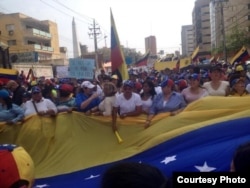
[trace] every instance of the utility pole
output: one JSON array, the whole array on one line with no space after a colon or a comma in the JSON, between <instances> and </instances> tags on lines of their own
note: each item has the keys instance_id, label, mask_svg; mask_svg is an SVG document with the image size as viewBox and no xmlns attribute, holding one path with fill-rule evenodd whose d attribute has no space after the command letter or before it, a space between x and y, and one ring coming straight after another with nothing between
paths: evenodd
<instances>
[{"instance_id":1,"label":"utility pole","mask_svg":"<svg viewBox=\"0 0 250 188\"><path fill-rule=\"evenodd\" d=\"M104 38L105 42L105 47L107 47L107 43L106 40L107 36L105 34Z\"/></svg>"},{"instance_id":2,"label":"utility pole","mask_svg":"<svg viewBox=\"0 0 250 188\"><path fill-rule=\"evenodd\" d=\"M94 42L95 54L95 58L96 70L99 70L98 55L97 39L97 36L102 33L100 33L100 28L98 27L97 26L95 22L95 19L93 19L93 26L90 28L89 29L90 31L89 36L94 38Z\"/></svg>"}]
</instances>

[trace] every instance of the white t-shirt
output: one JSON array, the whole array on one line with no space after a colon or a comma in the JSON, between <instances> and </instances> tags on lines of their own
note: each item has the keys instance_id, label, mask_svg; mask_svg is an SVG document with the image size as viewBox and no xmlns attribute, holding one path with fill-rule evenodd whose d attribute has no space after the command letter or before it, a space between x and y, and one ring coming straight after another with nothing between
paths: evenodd
<instances>
[{"instance_id":1,"label":"white t-shirt","mask_svg":"<svg viewBox=\"0 0 250 188\"><path fill-rule=\"evenodd\" d=\"M221 81L221 83L217 90L213 89L211 85L211 82L205 82L203 85L203 86L208 92L210 96L224 96L226 95L226 91L229 86L229 82L227 81Z\"/></svg>"},{"instance_id":2,"label":"white t-shirt","mask_svg":"<svg viewBox=\"0 0 250 188\"><path fill-rule=\"evenodd\" d=\"M191 92L191 88L189 87L184 89L183 89L181 93L183 96L185 100L188 104L203 97L208 96L208 94L207 90L203 88L199 88L199 92L197 93L193 93Z\"/></svg>"},{"instance_id":3,"label":"white t-shirt","mask_svg":"<svg viewBox=\"0 0 250 188\"><path fill-rule=\"evenodd\" d=\"M145 112L149 112L149 108L151 107L153 102L152 97L150 97L146 100L142 100L142 110Z\"/></svg>"},{"instance_id":4,"label":"white t-shirt","mask_svg":"<svg viewBox=\"0 0 250 188\"><path fill-rule=\"evenodd\" d=\"M104 116L110 116L112 113L112 109L114 105L116 96L108 96L110 97L105 97L103 101L100 103L98 107L101 112L102 112Z\"/></svg>"},{"instance_id":5,"label":"white t-shirt","mask_svg":"<svg viewBox=\"0 0 250 188\"><path fill-rule=\"evenodd\" d=\"M36 103L35 101L34 103L36 106L38 112L44 112L50 109L52 109L56 114L57 112L57 107L55 105L50 99L42 98L40 102ZM23 104L23 108L25 112L25 116L36 114L37 114L37 113L34 106L32 101L33 101L32 99Z\"/></svg>"},{"instance_id":6,"label":"white t-shirt","mask_svg":"<svg viewBox=\"0 0 250 188\"><path fill-rule=\"evenodd\" d=\"M135 111L136 107L138 106L142 106L142 103L141 98L139 94L133 92L131 98L127 100L124 96L124 94L122 93L116 97L115 104L114 102L114 107L120 107L120 114L122 114L130 112Z\"/></svg>"}]
</instances>

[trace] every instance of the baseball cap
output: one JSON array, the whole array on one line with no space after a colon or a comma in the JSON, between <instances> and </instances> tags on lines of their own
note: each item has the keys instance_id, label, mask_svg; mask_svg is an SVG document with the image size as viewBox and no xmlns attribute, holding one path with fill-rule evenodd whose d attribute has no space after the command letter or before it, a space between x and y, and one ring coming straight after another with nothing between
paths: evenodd
<instances>
[{"instance_id":1,"label":"baseball cap","mask_svg":"<svg viewBox=\"0 0 250 188\"><path fill-rule=\"evenodd\" d=\"M195 73L194 73L190 75L189 78L189 79L200 80L200 78L199 74Z\"/></svg>"},{"instance_id":2,"label":"baseball cap","mask_svg":"<svg viewBox=\"0 0 250 188\"><path fill-rule=\"evenodd\" d=\"M231 83L231 87L232 87L240 81L244 82L245 83L244 79L242 78L237 78L233 79Z\"/></svg>"},{"instance_id":3,"label":"baseball cap","mask_svg":"<svg viewBox=\"0 0 250 188\"><path fill-rule=\"evenodd\" d=\"M132 88L136 87L135 86L135 83L131 80L126 80L123 84L124 86L128 86Z\"/></svg>"},{"instance_id":4,"label":"baseball cap","mask_svg":"<svg viewBox=\"0 0 250 188\"><path fill-rule=\"evenodd\" d=\"M164 79L160 85L163 89L165 86L168 86L172 88L174 85L174 84L173 80L169 79L165 79L165 81Z\"/></svg>"},{"instance_id":5,"label":"baseball cap","mask_svg":"<svg viewBox=\"0 0 250 188\"><path fill-rule=\"evenodd\" d=\"M34 93L40 93L41 91L41 89L37 86L33 86L31 90L32 95Z\"/></svg>"},{"instance_id":6,"label":"baseball cap","mask_svg":"<svg viewBox=\"0 0 250 188\"><path fill-rule=\"evenodd\" d=\"M6 99L7 98L10 96L8 91L5 89L1 89L0 92L0 98Z\"/></svg>"},{"instance_id":7,"label":"baseball cap","mask_svg":"<svg viewBox=\"0 0 250 188\"><path fill-rule=\"evenodd\" d=\"M67 92L71 92L69 93L73 92L73 86L69 84L62 84L61 86L60 84L59 90L66 91Z\"/></svg>"},{"instance_id":8,"label":"baseball cap","mask_svg":"<svg viewBox=\"0 0 250 188\"><path fill-rule=\"evenodd\" d=\"M118 77L117 75L112 75L111 79L112 77L112 79L116 79L117 81Z\"/></svg>"},{"instance_id":9,"label":"baseball cap","mask_svg":"<svg viewBox=\"0 0 250 188\"><path fill-rule=\"evenodd\" d=\"M238 72L239 71L244 71L244 67L242 65L238 65L235 70Z\"/></svg>"},{"instance_id":10,"label":"baseball cap","mask_svg":"<svg viewBox=\"0 0 250 188\"><path fill-rule=\"evenodd\" d=\"M3 188L8 188L12 187L14 188L27 187L31 188L34 181L35 175L35 170L34 163L32 159L25 149L23 147L11 144L2 144L4 145L0 145L0 159L1 157L0 164L1 168L0 183L0 187Z\"/></svg>"},{"instance_id":11,"label":"baseball cap","mask_svg":"<svg viewBox=\"0 0 250 188\"><path fill-rule=\"evenodd\" d=\"M81 88L87 88L91 89L95 87L96 86L89 81L83 81L81 85Z\"/></svg>"},{"instance_id":12,"label":"baseball cap","mask_svg":"<svg viewBox=\"0 0 250 188\"><path fill-rule=\"evenodd\" d=\"M222 70L220 66L215 65L210 68L210 72L217 71L223 72L222 71Z\"/></svg>"}]
</instances>

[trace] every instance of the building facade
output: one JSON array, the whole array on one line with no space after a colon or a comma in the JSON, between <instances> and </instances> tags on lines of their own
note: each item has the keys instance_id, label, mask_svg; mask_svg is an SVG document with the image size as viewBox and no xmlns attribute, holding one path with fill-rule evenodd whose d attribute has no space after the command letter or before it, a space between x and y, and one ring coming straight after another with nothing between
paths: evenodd
<instances>
[{"instance_id":1,"label":"building facade","mask_svg":"<svg viewBox=\"0 0 250 188\"><path fill-rule=\"evenodd\" d=\"M200 50L199 53L199 57L204 57L209 58L211 54L211 37L210 18L210 9L209 5L210 1L208 0L196 0L195 5L193 10L192 15L194 30L194 43L195 49L198 45Z\"/></svg>"},{"instance_id":2,"label":"building facade","mask_svg":"<svg viewBox=\"0 0 250 188\"><path fill-rule=\"evenodd\" d=\"M157 51L156 38L155 36L148 36L150 37L146 37L145 40L145 53L149 51L150 51L150 55L152 56L156 56L157 55Z\"/></svg>"},{"instance_id":3,"label":"building facade","mask_svg":"<svg viewBox=\"0 0 250 188\"><path fill-rule=\"evenodd\" d=\"M10 61L13 63L34 63L40 61L59 59L61 58L61 54L59 44L59 39L57 27L57 23L47 20L41 21L30 17L20 13L15 13L11 14L0 14L0 41L6 43L9 47Z\"/></svg>"},{"instance_id":4,"label":"building facade","mask_svg":"<svg viewBox=\"0 0 250 188\"><path fill-rule=\"evenodd\" d=\"M182 56L190 56L194 50L195 46L194 45L194 38L193 25L184 25L183 27L182 25L181 34L182 51Z\"/></svg>"},{"instance_id":5,"label":"building facade","mask_svg":"<svg viewBox=\"0 0 250 188\"><path fill-rule=\"evenodd\" d=\"M230 36L229 35L236 30L242 31L249 36L250 32L250 0L211 0L210 3L210 10L211 16L210 14L211 26L211 48L218 48L222 46L223 46L223 43L225 39L226 41L226 36Z\"/></svg>"}]
</instances>

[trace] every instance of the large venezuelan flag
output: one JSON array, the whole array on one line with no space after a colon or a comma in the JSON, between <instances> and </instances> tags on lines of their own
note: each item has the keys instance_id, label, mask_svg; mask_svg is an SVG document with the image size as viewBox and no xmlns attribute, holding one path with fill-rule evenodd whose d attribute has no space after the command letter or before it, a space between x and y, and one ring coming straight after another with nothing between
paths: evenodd
<instances>
[{"instance_id":1,"label":"large venezuelan flag","mask_svg":"<svg viewBox=\"0 0 250 188\"><path fill-rule=\"evenodd\" d=\"M173 171L208 172L215 172L228 171L233 154L236 148L241 144L250 140L250 128L249 124L250 120L250 97L205 97L191 104L181 113L175 116L171 116L167 113L157 115L153 120L153 125L147 129L142 128L147 116L142 115L138 117L128 118L122 120L118 118L119 132L124 142L119 144L116 137L111 128L111 117L85 116L84 114L76 112L70 113L61 113L57 117L53 118L40 117L36 116L28 117L22 125L8 125L2 124L0 128L0 145L5 143L12 144L21 145L29 152L35 163L36 171L36 179L34 187L66 188L73 187L99 188L103 172L112 164L122 161L133 161L150 164L156 166L162 170L167 176L171 176Z\"/></svg>"},{"instance_id":2,"label":"large venezuelan flag","mask_svg":"<svg viewBox=\"0 0 250 188\"><path fill-rule=\"evenodd\" d=\"M111 61L112 73L114 73L118 74L119 77L120 75L122 80L126 80L130 77L128 77L128 72L127 67L122 49L121 50L119 39L116 28L112 12L111 8L110 10L111 18Z\"/></svg>"}]
</instances>

